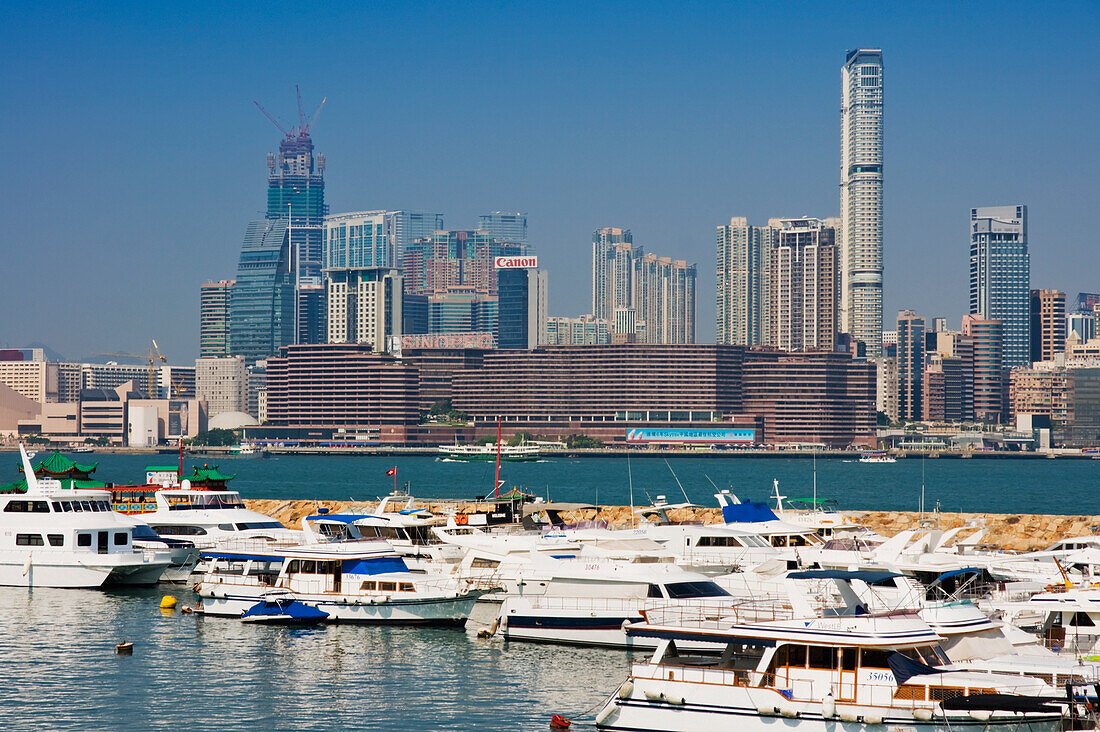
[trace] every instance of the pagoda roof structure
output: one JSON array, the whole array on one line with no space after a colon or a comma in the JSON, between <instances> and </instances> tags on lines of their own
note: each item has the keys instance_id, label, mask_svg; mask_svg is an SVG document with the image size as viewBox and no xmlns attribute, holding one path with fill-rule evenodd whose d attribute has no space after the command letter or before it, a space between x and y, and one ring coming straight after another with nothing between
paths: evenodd
<instances>
[{"instance_id":1,"label":"pagoda roof structure","mask_svg":"<svg viewBox=\"0 0 1100 732\"><path fill-rule=\"evenodd\" d=\"M51 455L41 461L34 467L35 476L54 478L59 480L64 479L88 480L97 467L98 462L85 465L77 463L60 452L55 450ZM21 465L17 468L21 474L23 470Z\"/></svg>"},{"instance_id":2,"label":"pagoda roof structure","mask_svg":"<svg viewBox=\"0 0 1100 732\"><path fill-rule=\"evenodd\" d=\"M192 486L210 489L224 489L228 481L233 479L236 474L223 474L218 470L218 466L211 466L205 464L201 467L195 465L193 474L187 478L191 482Z\"/></svg>"}]
</instances>

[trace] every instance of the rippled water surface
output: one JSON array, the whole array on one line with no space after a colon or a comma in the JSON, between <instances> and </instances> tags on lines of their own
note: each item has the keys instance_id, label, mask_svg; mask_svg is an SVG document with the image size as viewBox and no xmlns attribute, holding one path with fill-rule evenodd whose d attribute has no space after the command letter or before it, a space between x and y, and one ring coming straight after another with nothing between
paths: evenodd
<instances>
[{"instance_id":1,"label":"rippled water surface","mask_svg":"<svg viewBox=\"0 0 1100 732\"><path fill-rule=\"evenodd\" d=\"M928 509L939 502L944 511L1031 513L1098 513L1094 495L1100 478L1100 459L903 459L894 464L861 464L854 456L846 459L701 457L643 458L553 458L534 463L504 464L501 477L509 488L514 485L556 500L629 505L631 476L635 503L642 504L661 494L680 502L685 492L693 502L713 506L715 486L731 489L741 497L762 500L772 492L772 479L779 479L782 492L791 497L809 496L813 491L815 469L818 496L838 499L842 508L876 510L916 510L924 483ZM237 476L230 484L246 498L374 499L391 491L394 481L384 473L396 464L399 482L410 481L413 495L426 497L472 497L492 490L494 464L445 462L429 457L303 456L238 457L188 456L185 462L187 474L195 464L209 463ZM175 455L84 454L75 456L82 462L99 462L95 477L110 482L143 482L146 464L175 464ZM16 479L17 454L0 453L0 483Z\"/></svg>"},{"instance_id":2,"label":"rippled water surface","mask_svg":"<svg viewBox=\"0 0 1100 732\"><path fill-rule=\"evenodd\" d=\"M629 663L625 652L511 643L472 638L460 630L341 625L302 629L249 626L236 621L162 612L157 608L164 590L101 591L0 588L0 718L5 729L327 730L340 729L405 730L547 730L551 713L576 714L598 703L625 677ZM136 643L133 656L116 656L114 645L124 639ZM189 592L176 588L181 604L194 604Z\"/></svg>"}]
</instances>

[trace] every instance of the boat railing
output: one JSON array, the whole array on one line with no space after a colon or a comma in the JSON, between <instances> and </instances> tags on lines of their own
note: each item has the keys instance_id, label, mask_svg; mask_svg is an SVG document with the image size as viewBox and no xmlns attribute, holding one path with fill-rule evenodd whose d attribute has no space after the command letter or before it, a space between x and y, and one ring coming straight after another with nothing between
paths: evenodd
<instances>
[{"instance_id":1,"label":"boat railing","mask_svg":"<svg viewBox=\"0 0 1100 732\"><path fill-rule=\"evenodd\" d=\"M789 602L781 599L765 599L717 601L708 597L706 601L695 601L669 605L667 600L646 607L642 614L648 624L665 626L686 627L703 630L723 630L734 624L795 619L798 615Z\"/></svg>"}]
</instances>

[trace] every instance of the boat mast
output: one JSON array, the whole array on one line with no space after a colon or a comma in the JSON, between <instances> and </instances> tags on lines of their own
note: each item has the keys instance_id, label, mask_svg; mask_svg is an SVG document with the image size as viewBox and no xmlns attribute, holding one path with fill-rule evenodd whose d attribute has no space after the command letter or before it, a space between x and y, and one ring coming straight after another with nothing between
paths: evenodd
<instances>
[{"instance_id":1,"label":"boat mast","mask_svg":"<svg viewBox=\"0 0 1100 732\"><path fill-rule=\"evenodd\" d=\"M496 473L494 491L494 497L499 497L499 493L500 481L499 477L500 473L501 449L501 417L498 415L498 426L496 458Z\"/></svg>"}]
</instances>

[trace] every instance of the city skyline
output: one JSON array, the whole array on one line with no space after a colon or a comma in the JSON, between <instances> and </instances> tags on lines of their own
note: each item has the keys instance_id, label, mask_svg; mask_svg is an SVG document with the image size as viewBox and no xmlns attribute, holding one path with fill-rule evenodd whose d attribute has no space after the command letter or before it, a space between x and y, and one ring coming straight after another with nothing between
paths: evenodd
<instances>
[{"instance_id":1,"label":"city skyline","mask_svg":"<svg viewBox=\"0 0 1100 732\"><path fill-rule=\"evenodd\" d=\"M278 133L250 104L255 97L284 121L292 119L294 83L301 83L306 108L329 96L312 137L329 158L325 195L332 212L407 209L441 211L449 228L475 228L479 216L494 211L528 212L529 237L551 279L551 314L580 315L591 284L574 262L587 256L592 230L608 226L628 227L646 247L699 265L698 342L714 340L713 228L734 215L761 221L773 216L838 215L837 83L846 48L881 47L890 66L886 104L885 313L907 308L956 322L966 310L967 216L972 207L1021 202L1031 211L1032 287L1092 292L1095 273L1076 266L1096 243L1089 218L1099 194L1087 175L1098 160L1090 126L1100 102L1089 77L1098 55L1088 40L1099 24L1095 6L1066 6L1040 16L1025 5L998 6L998 13L949 5L864 14L858 9L689 9L675 18L643 5L609 42L605 33L619 15L603 8L584 24L569 23L569 12L507 8L487 13L380 8L370 20L407 28L372 52L311 49L282 60L245 28L277 20L334 28L338 36L360 32L368 20L342 8L303 11L284 8L229 19L211 7L170 19L161 8L125 21L110 10L59 13L50 5L16 9L4 32L8 100L22 112L0 123L16 145L12 168L21 174L1 203L9 269L34 274L49 260L54 281L111 283L92 297L72 284L43 299L35 276L12 278L0 345L17 347L40 341L73 360L101 350L139 353L153 336L176 364L198 355L198 287L202 281L234 278L243 227L263 210L264 158L278 143ZM811 19L820 31L781 60L758 38L733 51L715 42L731 23L782 21ZM738 115L745 99L795 94L800 116ZM463 32L493 46L494 52L446 63ZM429 114L437 105L476 99L486 107L463 119ZM621 52L661 39L653 59ZM1008 92L1014 95L1013 115L990 115ZM990 32L976 39L966 31L979 17ZM491 100L481 91L488 85L514 91ZM365 76L338 73L351 63L371 70ZM595 51L582 64L569 55L579 48ZM554 48L529 42L544 36L557 39ZM1017 40L1010 49L995 41L1007 33ZM378 95L397 103L363 106Z\"/></svg>"}]
</instances>

